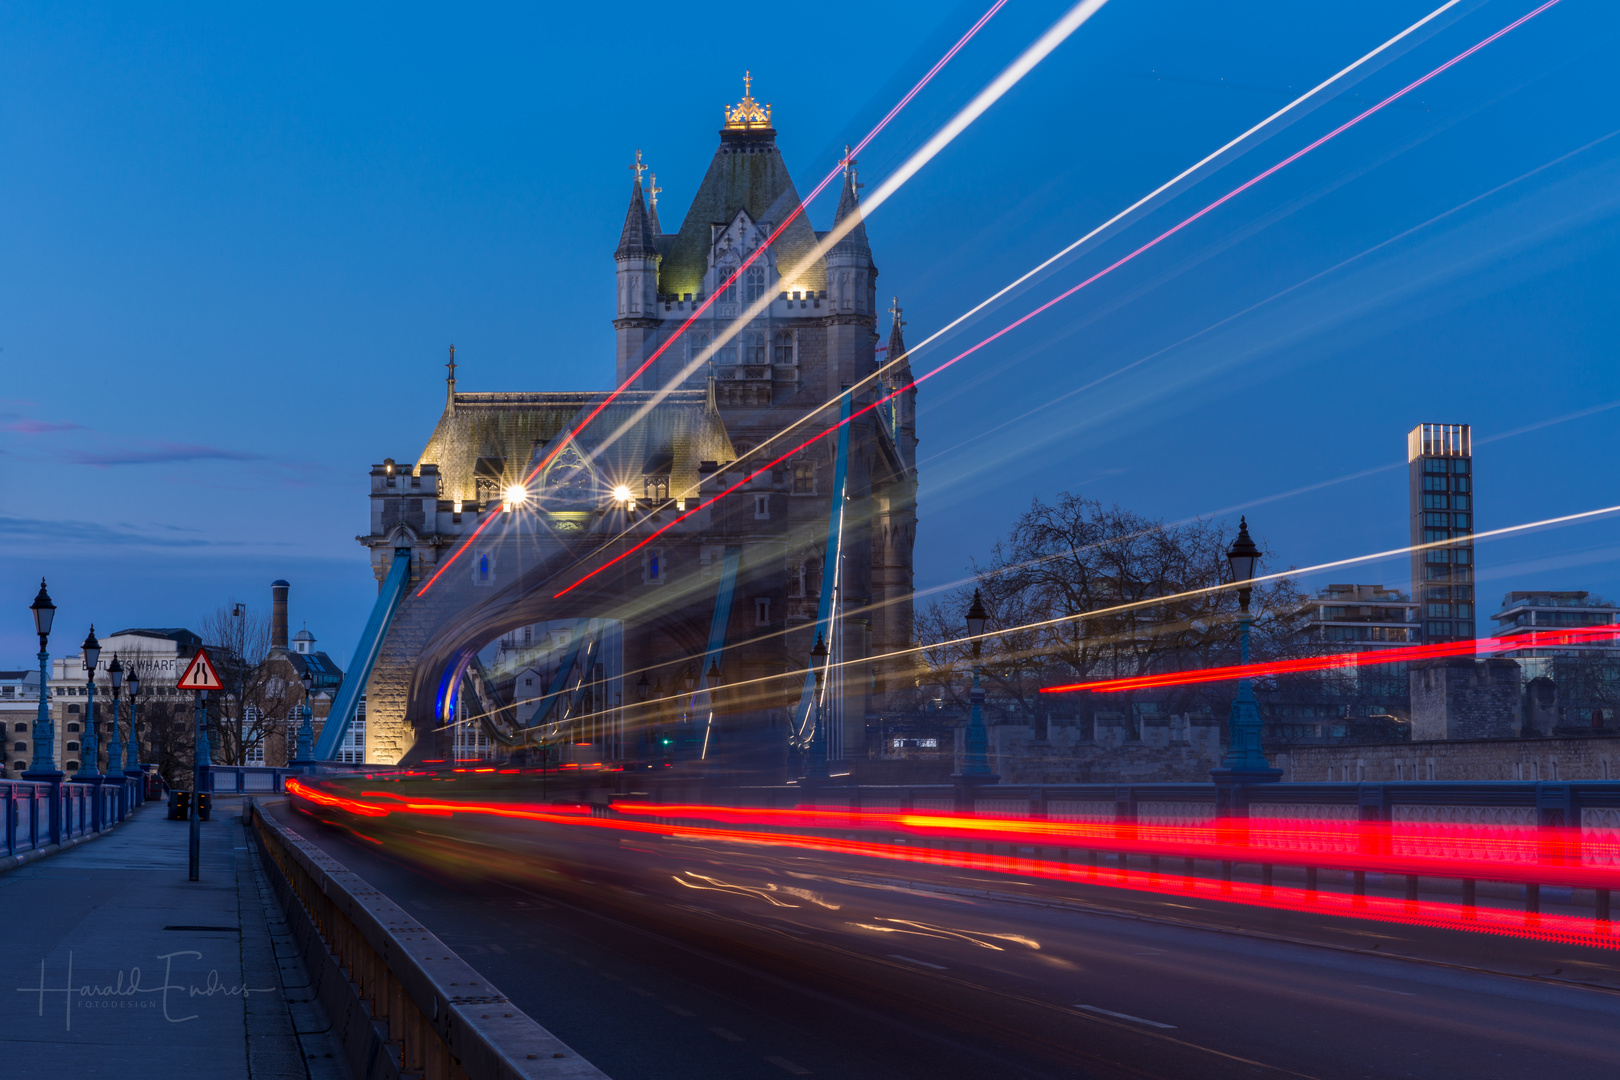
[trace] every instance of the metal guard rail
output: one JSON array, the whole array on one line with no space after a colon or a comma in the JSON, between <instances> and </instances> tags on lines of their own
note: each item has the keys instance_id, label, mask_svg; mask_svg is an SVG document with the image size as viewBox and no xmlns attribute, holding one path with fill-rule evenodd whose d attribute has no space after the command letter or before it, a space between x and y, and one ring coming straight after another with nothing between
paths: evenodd
<instances>
[{"instance_id":1,"label":"metal guard rail","mask_svg":"<svg viewBox=\"0 0 1620 1080\"><path fill-rule=\"evenodd\" d=\"M515 1006L412 916L331 857L265 815L257 800L248 800L251 829L267 859L266 866L315 986L355 1075L364 1079L418 1076L431 1080L605 1080L606 1076Z\"/></svg>"}]
</instances>

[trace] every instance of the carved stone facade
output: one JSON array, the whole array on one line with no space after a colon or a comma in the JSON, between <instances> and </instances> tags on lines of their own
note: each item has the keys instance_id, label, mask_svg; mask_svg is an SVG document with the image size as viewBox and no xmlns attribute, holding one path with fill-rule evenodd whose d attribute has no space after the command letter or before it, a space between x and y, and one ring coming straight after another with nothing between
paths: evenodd
<instances>
[{"instance_id":1,"label":"carved stone facade","mask_svg":"<svg viewBox=\"0 0 1620 1080\"><path fill-rule=\"evenodd\" d=\"M834 758L863 758L866 720L881 711L891 690L909 686L909 666L862 663L912 645L912 554L916 531L916 406L897 306L886 357L900 362L879 373L875 268L865 234L852 162L835 217L836 243L810 225L776 145L768 110L749 99L729 113L716 153L678 231L664 234L658 220L656 183L644 189L638 168L615 256L615 375L624 392L604 407L605 394L566 392L459 392L452 367L443 414L416 465L387 461L372 470L372 520L366 543L380 583L399 549L411 549L413 583L382 646L368 686L368 761L442 757L442 682L475 649L516 627L551 619L609 619L623 625L624 671L644 671L669 691L706 658L722 563L734 549L740 562L721 664L722 700L731 747L765 768L785 757L787 716L798 699L811 648L822 578L836 568L841 600L834 628L842 660L856 662L836 688ZM833 491L835 437L823 438L778 461L787 449L838 423L839 394L853 387L846 486ZM823 567L830 521L841 506L840 566ZM604 691L632 727L636 724L633 689L617 685ZM892 401L861 413L893 389Z\"/></svg>"}]
</instances>

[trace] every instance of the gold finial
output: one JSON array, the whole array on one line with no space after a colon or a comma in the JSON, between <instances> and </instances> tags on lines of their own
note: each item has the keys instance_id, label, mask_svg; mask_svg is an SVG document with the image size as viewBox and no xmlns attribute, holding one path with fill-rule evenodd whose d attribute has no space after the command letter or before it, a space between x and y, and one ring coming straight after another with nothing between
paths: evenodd
<instances>
[{"instance_id":1,"label":"gold finial","mask_svg":"<svg viewBox=\"0 0 1620 1080\"><path fill-rule=\"evenodd\" d=\"M900 328L908 324L901 317L903 310L898 303L898 298L894 297L889 313L890 313L895 327Z\"/></svg>"},{"instance_id":2,"label":"gold finial","mask_svg":"<svg viewBox=\"0 0 1620 1080\"><path fill-rule=\"evenodd\" d=\"M636 160L634 164L627 167L635 173L635 180L638 185L640 182L642 172L647 171L650 167L642 163L642 151L637 148L636 155Z\"/></svg>"},{"instance_id":3,"label":"gold finial","mask_svg":"<svg viewBox=\"0 0 1620 1080\"><path fill-rule=\"evenodd\" d=\"M651 207L656 212L657 206L657 198L663 189L657 185L656 174L651 172L650 177L650 185L647 190L650 197Z\"/></svg>"},{"instance_id":4,"label":"gold finial","mask_svg":"<svg viewBox=\"0 0 1620 1080\"><path fill-rule=\"evenodd\" d=\"M453 383L455 380L455 372L457 365L455 361L455 347L452 343L449 347L449 359L446 365L448 372L447 381Z\"/></svg>"},{"instance_id":5,"label":"gold finial","mask_svg":"<svg viewBox=\"0 0 1620 1080\"><path fill-rule=\"evenodd\" d=\"M745 71L745 95L741 102L734 107L724 107L725 127L730 130L761 130L770 128L771 116L771 107L768 103L762 106L751 96L751 72Z\"/></svg>"}]
</instances>

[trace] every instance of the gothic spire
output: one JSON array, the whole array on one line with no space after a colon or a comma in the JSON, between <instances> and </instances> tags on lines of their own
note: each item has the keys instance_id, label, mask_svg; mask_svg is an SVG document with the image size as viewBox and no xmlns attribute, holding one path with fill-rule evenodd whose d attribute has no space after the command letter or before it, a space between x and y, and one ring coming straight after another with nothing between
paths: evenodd
<instances>
[{"instance_id":1,"label":"gothic spire","mask_svg":"<svg viewBox=\"0 0 1620 1080\"><path fill-rule=\"evenodd\" d=\"M449 347L449 359L447 364L446 393L446 412L453 413L455 405L455 395L456 381L455 374L457 366L455 359L455 347L452 343Z\"/></svg>"},{"instance_id":2,"label":"gothic spire","mask_svg":"<svg viewBox=\"0 0 1620 1080\"><path fill-rule=\"evenodd\" d=\"M657 209L658 201L658 196L663 190L657 183L656 173L650 173L650 183L647 189L647 195L649 199L649 218L652 235L655 239L662 235L662 231Z\"/></svg>"},{"instance_id":3,"label":"gothic spire","mask_svg":"<svg viewBox=\"0 0 1620 1080\"><path fill-rule=\"evenodd\" d=\"M889 311L892 317L892 327L887 347L885 363L899 365L891 370L891 379L909 366L906 356L906 348L903 340L902 329L906 322L902 317L902 310L896 296Z\"/></svg>"},{"instance_id":4,"label":"gothic spire","mask_svg":"<svg viewBox=\"0 0 1620 1080\"><path fill-rule=\"evenodd\" d=\"M835 228L851 216L857 218L853 227L831 250L837 252L849 251L870 253L859 203L858 190L865 185L859 183L854 158L847 158L841 195L834 222Z\"/></svg>"},{"instance_id":5,"label":"gothic spire","mask_svg":"<svg viewBox=\"0 0 1620 1080\"><path fill-rule=\"evenodd\" d=\"M644 198L640 175L637 171L628 209L615 255L616 259L654 257L657 253L653 229ZM640 151L635 165L629 166L633 170L646 169L640 162Z\"/></svg>"}]
</instances>

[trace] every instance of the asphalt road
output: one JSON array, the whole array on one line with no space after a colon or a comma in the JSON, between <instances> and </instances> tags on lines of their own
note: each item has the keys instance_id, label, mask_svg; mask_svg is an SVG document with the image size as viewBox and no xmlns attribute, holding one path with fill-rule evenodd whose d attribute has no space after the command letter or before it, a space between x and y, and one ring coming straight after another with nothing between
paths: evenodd
<instances>
[{"instance_id":1,"label":"asphalt road","mask_svg":"<svg viewBox=\"0 0 1620 1080\"><path fill-rule=\"evenodd\" d=\"M1361 952L1175 920L1209 920L1209 913L1155 897L1151 910L1109 904L1103 890L1055 896L1052 887L998 875L932 871L838 855L516 822L479 822L460 836L452 819L361 821L366 841L282 807L273 812L406 907L528 1013L617 1080L721 1080L794 1076L869 1078L1280 1077L1593 1078L1620 1076L1620 993L1528 977L1532 972L1620 985L1620 953L1497 939L1506 975L1477 970L1459 953L1491 948L1474 935L1372 924L1293 926L1298 935L1332 931L1357 935ZM1430 963L1367 952L1384 944Z\"/></svg>"}]
</instances>

